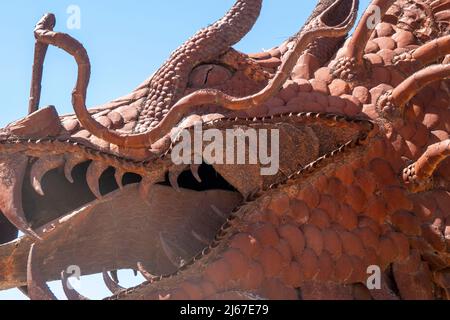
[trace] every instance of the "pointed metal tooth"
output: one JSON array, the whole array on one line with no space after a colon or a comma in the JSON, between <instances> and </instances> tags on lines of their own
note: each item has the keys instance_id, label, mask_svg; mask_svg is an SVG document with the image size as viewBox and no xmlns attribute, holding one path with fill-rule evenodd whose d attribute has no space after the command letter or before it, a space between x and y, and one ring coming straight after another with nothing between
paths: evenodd
<instances>
[{"instance_id":1,"label":"pointed metal tooth","mask_svg":"<svg viewBox=\"0 0 450 320\"><path fill-rule=\"evenodd\" d=\"M148 281L151 283L153 283L158 277L153 275L147 271L141 262L138 262L137 265L138 270L141 275Z\"/></svg>"},{"instance_id":2,"label":"pointed metal tooth","mask_svg":"<svg viewBox=\"0 0 450 320\"><path fill-rule=\"evenodd\" d=\"M138 275L138 270L134 269L132 270L135 277L139 276Z\"/></svg>"},{"instance_id":3,"label":"pointed metal tooth","mask_svg":"<svg viewBox=\"0 0 450 320\"><path fill-rule=\"evenodd\" d=\"M105 283L105 284L112 294L116 294L126 289L122 287L115 281L115 280L111 278L107 271L104 268L102 274L103 275L103 279Z\"/></svg>"},{"instance_id":4,"label":"pointed metal tooth","mask_svg":"<svg viewBox=\"0 0 450 320\"><path fill-rule=\"evenodd\" d=\"M68 283L68 279L71 277L64 271L62 271L61 274L61 280L63 289L65 294L69 301L70 300L91 300L77 292L75 289L71 288L69 288Z\"/></svg>"},{"instance_id":5,"label":"pointed metal tooth","mask_svg":"<svg viewBox=\"0 0 450 320\"><path fill-rule=\"evenodd\" d=\"M55 155L41 158L39 158L32 166L30 174L31 183L34 189L39 195L44 196L44 193L42 189L41 181L45 174L50 171L59 167L63 166L65 161L63 157L59 155Z\"/></svg>"},{"instance_id":6,"label":"pointed metal tooth","mask_svg":"<svg viewBox=\"0 0 450 320\"><path fill-rule=\"evenodd\" d=\"M155 184L154 180L149 177L143 177L141 183L140 181L139 189L139 193L143 201L144 201L147 203L149 203L149 199L148 198L150 191L151 187Z\"/></svg>"},{"instance_id":7,"label":"pointed metal tooth","mask_svg":"<svg viewBox=\"0 0 450 320\"><path fill-rule=\"evenodd\" d=\"M25 234L30 236L41 241L41 237L34 232L26 219L22 205L22 188L24 177L28 162L28 158L26 156L18 155L13 158L15 159L0 160L0 210L4 215L14 226Z\"/></svg>"},{"instance_id":8,"label":"pointed metal tooth","mask_svg":"<svg viewBox=\"0 0 450 320\"><path fill-rule=\"evenodd\" d=\"M119 283L118 272L118 270L112 270L111 272L110 270L111 278L117 283Z\"/></svg>"},{"instance_id":9,"label":"pointed metal tooth","mask_svg":"<svg viewBox=\"0 0 450 320\"><path fill-rule=\"evenodd\" d=\"M200 183L202 183L202 180L199 174L199 170L200 166L201 165L191 164L190 167L191 172L195 179Z\"/></svg>"},{"instance_id":10,"label":"pointed metal tooth","mask_svg":"<svg viewBox=\"0 0 450 320\"><path fill-rule=\"evenodd\" d=\"M108 165L102 162L96 161L92 161L88 168L86 175L87 184L94 195L99 199L103 198L102 197L99 186L99 180L104 171L109 167Z\"/></svg>"},{"instance_id":11,"label":"pointed metal tooth","mask_svg":"<svg viewBox=\"0 0 450 320\"><path fill-rule=\"evenodd\" d=\"M123 177L126 173L127 172L121 169L117 168L116 167L114 176L116 181L116 182L120 189L123 189L124 185L123 184Z\"/></svg>"},{"instance_id":12,"label":"pointed metal tooth","mask_svg":"<svg viewBox=\"0 0 450 320\"><path fill-rule=\"evenodd\" d=\"M160 242L163 250L167 257L174 266L178 268L180 267L180 257L177 256L174 251L171 247L169 243L164 237L162 234L163 233L159 233Z\"/></svg>"},{"instance_id":13,"label":"pointed metal tooth","mask_svg":"<svg viewBox=\"0 0 450 320\"><path fill-rule=\"evenodd\" d=\"M176 171L170 171L169 174L169 181L171 185L177 192L181 192L178 182L178 178L180 173Z\"/></svg>"},{"instance_id":14,"label":"pointed metal tooth","mask_svg":"<svg viewBox=\"0 0 450 320\"><path fill-rule=\"evenodd\" d=\"M66 161L64 167L64 173L66 178L70 183L74 183L73 177L72 176L72 172L74 168L74 167L83 162L87 161L89 159L74 156L70 155L71 156L66 156Z\"/></svg>"},{"instance_id":15,"label":"pointed metal tooth","mask_svg":"<svg viewBox=\"0 0 450 320\"><path fill-rule=\"evenodd\" d=\"M44 280L39 272L41 268L37 268L34 259L35 257L34 253L35 249L35 244L32 244L29 252L27 266L27 293L31 300L58 300L51 291Z\"/></svg>"}]
</instances>

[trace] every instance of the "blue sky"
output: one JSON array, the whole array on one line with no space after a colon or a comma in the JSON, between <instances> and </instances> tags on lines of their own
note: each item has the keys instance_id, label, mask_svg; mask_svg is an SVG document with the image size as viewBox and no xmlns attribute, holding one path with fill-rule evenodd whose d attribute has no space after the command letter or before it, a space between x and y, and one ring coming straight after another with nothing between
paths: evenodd
<instances>
[{"instance_id":1,"label":"blue sky","mask_svg":"<svg viewBox=\"0 0 450 320\"><path fill-rule=\"evenodd\" d=\"M5 125L26 115L28 102L34 43L33 30L36 23L45 12L53 12L57 18L57 24L55 30L69 33L83 43L91 57L92 73L87 99L89 107L98 105L128 93L148 77L163 63L170 53L198 30L220 18L233 4L235 0L193 0L147 1L141 0L113 1L99 0L95 1L79 0L17 0L0 2L0 38L3 43L0 52L0 128ZM317 3L312 0L265 0L260 18L253 29L235 48L244 52L258 52L280 44L287 38L298 31ZM76 77L76 70L73 58L56 48L50 48L46 58L41 102L41 106L55 105L60 114L72 113L71 93ZM82 278L80 292L93 299L109 295L99 275ZM81 12L80 29L68 29L67 21L70 17L66 10L72 5L77 5ZM130 271L119 271L122 286L130 286L141 282L142 278L135 278ZM22 294L16 290L0 292L0 300L25 298ZM49 284L59 298L64 298L59 281ZM363 10L368 6L370 0L362 0L360 5Z\"/></svg>"}]
</instances>

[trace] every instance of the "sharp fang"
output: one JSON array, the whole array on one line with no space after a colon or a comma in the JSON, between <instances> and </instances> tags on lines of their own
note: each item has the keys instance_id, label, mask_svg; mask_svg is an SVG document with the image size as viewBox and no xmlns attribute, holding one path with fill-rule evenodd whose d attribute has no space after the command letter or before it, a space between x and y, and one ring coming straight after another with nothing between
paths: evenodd
<instances>
[{"instance_id":1,"label":"sharp fang","mask_svg":"<svg viewBox=\"0 0 450 320\"><path fill-rule=\"evenodd\" d=\"M66 161L64 167L64 173L66 178L70 183L74 183L73 177L72 176L72 172L74 168L74 167L83 162L87 161L88 159L83 158L71 155L69 156L67 156Z\"/></svg>"},{"instance_id":2,"label":"sharp fang","mask_svg":"<svg viewBox=\"0 0 450 320\"><path fill-rule=\"evenodd\" d=\"M194 178L200 183L202 183L202 180L199 174L199 171L200 165L191 164L190 167L191 172Z\"/></svg>"},{"instance_id":3,"label":"sharp fang","mask_svg":"<svg viewBox=\"0 0 450 320\"><path fill-rule=\"evenodd\" d=\"M62 156L55 155L57 156L51 156L40 158L33 164L30 175L32 185L34 189L39 195L44 196L44 193L42 189L41 181L44 175L48 172L64 165L64 160Z\"/></svg>"},{"instance_id":4,"label":"sharp fang","mask_svg":"<svg viewBox=\"0 0 450 320\"><path fill-rule=\"evenodd\" d=\"M116 168L115 171L115 175L114 175L116 182L120 189L123 189L124 185L123 184L123 177L126 173L126 172L120 169Z\"/></svg>"},{"instance_id":5,"label":"sharp fang","mask_svg":"<svg viewBox=\"0 0 450 320\"><path fill-rule=\"evenodd\" d=\"M122 291L126 289L117 284L117 282L113 280L105 269L104 269L102 273L105 284L112 294L116 294Z\"/></svg>"},{"instance_id":6,"label":"sharp fang","mask_svg":"<svg viewBox=\"0 0 450 320\"><path fill-rule=\"evenodd\" d=\"M171 185L177 192L181 192L178 182L179 173L178 172L170 171L169 174L169 181Z\"/></svg>"},{"instance_id":7,"label":"sharp fang","mask_svg":"<svg viewBox=\"0 0 450 320\"><path fill-rule=\"evenodd\" d=\"M79 293L74 289L73 288L69 288L68 281L68 280L70 276L64 271L62 272L61 273L61 280L63 289L65 294L69 301L70 300L89 300L88 298L84 296Z\"/></svg>"},{"instance_id":8,"label":"sharp fang","mask_svg":"<svg viewBox=\"0 0 450 320\"><path fill-rule=\"evenodd\" d=\"M111 277L116 283L119 283L118 272L118 270L112 270L114 271L110 271Z\"/></svg>"},{"instance_id":9,"label":"sharp fang","mask_svg":"<svg viewBox=\"0 0 450 320\"><path fill-rule=\"evenodd\" d=\"M149 282L151 283L155 282L155 281L158 277L155 276L148 272L140 261L139 263L138 261L137 266L138 270L143 277Z\"/></svg>"},{"instance_id":10,"label":"sharp fang","mask_svg":"<svg viewBox=\"0 0 450 320\"><path fill-rule=\"evenodd\" d=\"M148 195L149 195L151 187L154 185L155 181L155 180L149 177L143 177L141 183L140 181L139 189L139 193L141 197L144 202L149 203Z\"/></svg>"},{"instance_id":11,"label":"sharp fang","mask_svg":"<svg viewBox=\"0 0 450 320\"><path fill-rule=\"evenodd\" d=\"M87 184L94 195L99 199L103 198L102 197L99 186L99 180L102 174L109 166L101 162L95 161L93 161L89 166L86 175Z\"/></svg>"},{"instance_id":12,"label":"sharp fang","mask_svg":"<svg viewBox=\"0 0 450 320\"><path fill-rule=\"evenodd\" d=\"M24 233L36 239L41 240L40 236L35 233L27 221L22 206L22 188L25 172L28 163L28 159L26 156L18 155L13 159L11 159L0 161L0 210L9 221L18 229Z\"/></svg>"},{"instance_id":13,"label":"sharp fang","mask_svg":"<svg viewBox=\"0 0 450 320\"><path fill-rule=\"evenodd\" d=\"M32 244L30 248L27 265L27 292L31 300L57 300L56 298L49 288L39 272L40 270L36 266L34 259L34 252L35 244Z\"/></svg>"},{"instance_id":14,"label":"sharp fang","mask_svg":"<svg viewBox=\"0 0 450 320\"><path fill-rule=\"evenodd\" d=\"M181 257L178 257L175 253L171 247L168 242L160 232L159 234L160 242L163 250L170 261L175 267L179 268L180 266Z\"/></svg>"}]
</instances>

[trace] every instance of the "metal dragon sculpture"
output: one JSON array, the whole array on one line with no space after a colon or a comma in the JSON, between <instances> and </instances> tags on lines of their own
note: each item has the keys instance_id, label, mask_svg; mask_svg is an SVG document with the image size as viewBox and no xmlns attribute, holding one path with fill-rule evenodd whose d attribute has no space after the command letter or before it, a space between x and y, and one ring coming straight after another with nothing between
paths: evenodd
<instances>
[{"instance_id":1,"label":"metal dragon sculpture","mask_svg":"<svg viewBox=\"0 0 450 320\"><path fill-rule=\"evenodd\" d=\"M358 0L321 0L301 31L279 46L266 52L246 55L231 48L251 29L260 12L263 0L238 0L222 19L197 33L173 53L160 69L130 94L91 111L85 107L90 71L89 57L83 46L69 35L53 31L56 17L47 13L36 26L35 58L28 116L0 130L0 290L19 287L33 299L55 299L45 282L60 279L69 299L86 299L67 285L67 265L79 265L84 275L103 272L106 285L113 293L113 299L450 299L450 125L450 0L373 0L350 37L359 6ZM175 165L169 157L177 142L170 133L177 129L191 130L194 123L221 131L231 128L277 128L280 133L280 170L275 176L260 176L258 165ZM54 106L39 108L43 62L48 46L57 46L75 58L79 72L72 98L75 115L59 116ZM126 267L140 272L148 281L131 289L120 288L114 271ZM367 267L376 265L382 270L381 290L367 290ZM376 9L382 21L372 19ZM19 229L26 235L16 240Z\"/></svg>"}]
</instances>

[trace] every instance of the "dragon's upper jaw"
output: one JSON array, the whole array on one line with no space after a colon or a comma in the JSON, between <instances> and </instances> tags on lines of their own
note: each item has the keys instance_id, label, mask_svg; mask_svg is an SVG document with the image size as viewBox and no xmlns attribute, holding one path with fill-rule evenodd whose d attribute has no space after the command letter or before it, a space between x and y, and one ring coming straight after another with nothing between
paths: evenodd
<instances>
[{"instance_id":1,"label":"dragon's upper jaw","mask_svg":"<svg viewBox=\"0 0 450 320\"><path fill-rule=\"evenodd\" d=\"M26 266L28 252L32 243L36 242L37 255L44 257L43 275L46 280L59 279L60 272L71 265L79 265L83 274L99 273L104 269L136 268L137 262L141 262L156 275L171 273L202 250L214 237L231 212L242 200L242 196L210 166L203 165L193 174L186 167L176 173L177 188L170 187L173 182L168 172L173 166L170 160L154 156L144 161L103 150L88 140L72 136L60 125L64 118L60 118L52 106L39 111L2 129L0 135L0 289L22 286L26 281ZM18 228L27 235L22 238L16 240Z\"/></svg>"}]
</instances>

